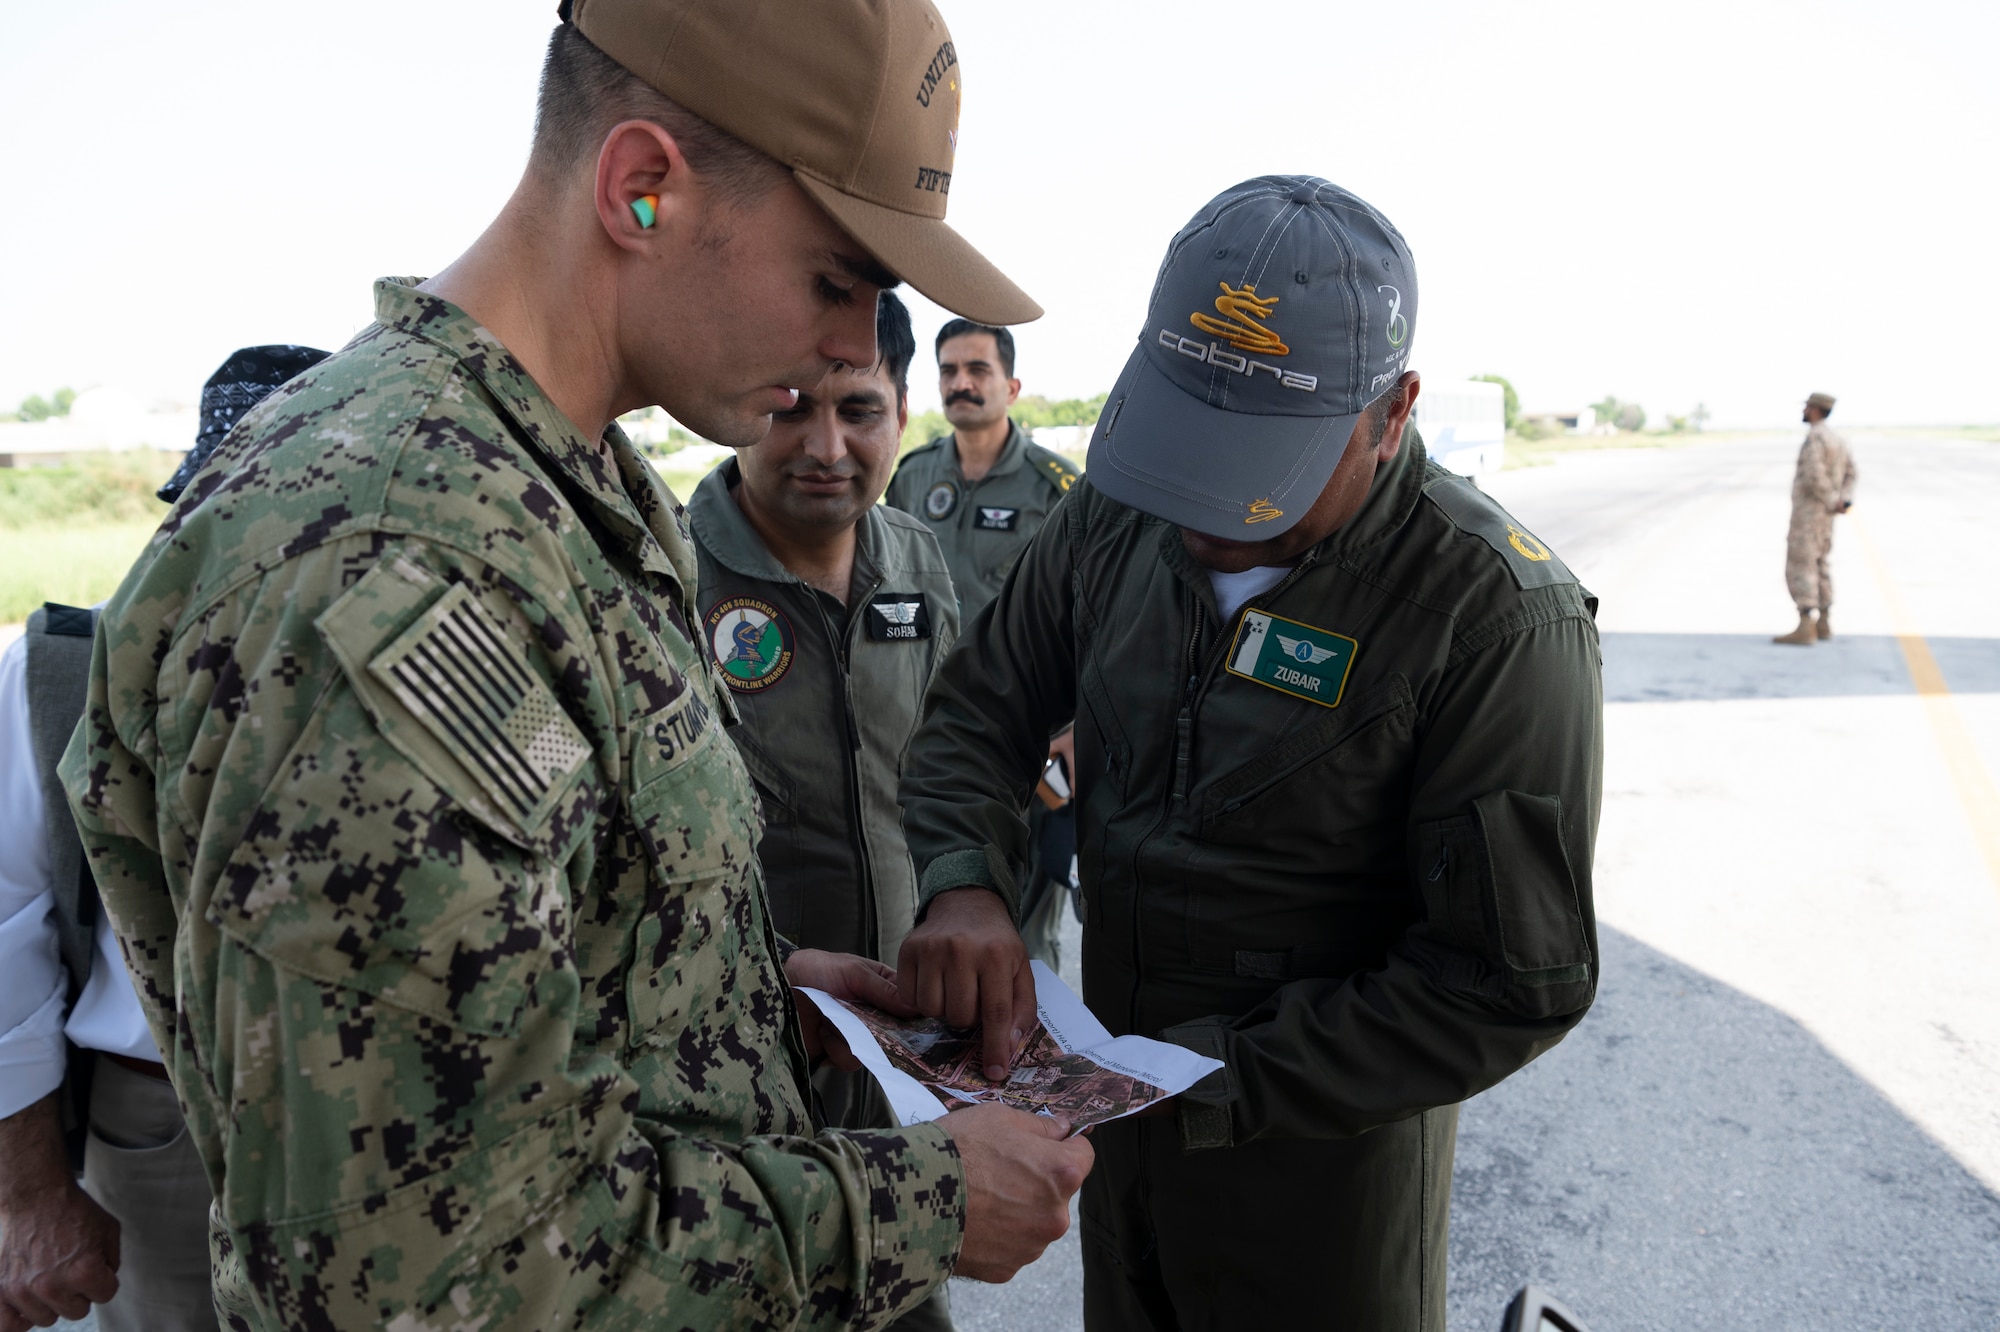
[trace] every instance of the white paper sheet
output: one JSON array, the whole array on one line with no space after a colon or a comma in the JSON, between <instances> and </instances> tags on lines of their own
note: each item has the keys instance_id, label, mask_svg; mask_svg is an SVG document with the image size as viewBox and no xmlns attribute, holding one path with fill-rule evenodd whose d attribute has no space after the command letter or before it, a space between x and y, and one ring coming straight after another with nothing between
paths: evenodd
<instances>
[{"instance_id":1,"label":"white paper sheet","mask_svg":"<svg viewBox=\"0 0 2000 1332\"><path fill-rule=\"evenodd\" d=\"M1005 1084L989 1083L977 1069L977 1034L955 1033L934 1020L904 1021L860 1007L853 1008L821 991L801 989L840 1031L853 1052L881 1084L902 1125L938 1118L954 1105L996 1101L1066 1118L1078 1127L1131 1115L1165 1096L1176 1095L1221 1066L1220 1062L1171 1044L1135 1035L1113 1037L1068 986L1042 963L1033 962L1040 1025ZM897 1044L894 1059L877 1033Z\"/></svg>"}]
</instances>

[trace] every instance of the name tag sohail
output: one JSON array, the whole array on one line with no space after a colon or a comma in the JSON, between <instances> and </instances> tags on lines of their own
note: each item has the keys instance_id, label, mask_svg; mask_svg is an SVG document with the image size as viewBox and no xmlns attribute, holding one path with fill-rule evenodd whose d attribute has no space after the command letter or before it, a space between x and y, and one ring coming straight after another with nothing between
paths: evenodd
<instances>
[{"instance_id":1,"label":"name tag sohail","mask_svg":"<svg viewBox=\"0 0 2000 1332\"><path fill-rule=\"evenodd\" d=\"M932 635L931 619L926 594L919 592L902 593L886 592L872 597L866 609L867 632L871 641L891 641L929 639Z\"/></svg>"}]
</instances>

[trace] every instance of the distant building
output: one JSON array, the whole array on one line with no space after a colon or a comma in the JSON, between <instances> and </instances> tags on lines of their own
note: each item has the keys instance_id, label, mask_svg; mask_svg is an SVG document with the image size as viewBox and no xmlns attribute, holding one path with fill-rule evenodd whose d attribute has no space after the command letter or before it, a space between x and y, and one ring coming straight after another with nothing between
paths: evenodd
<instances>
[{"instance_id":1,"label":"distant building","mask_svg":"<svg viewBox=\"0 0 2000 1332\"><path fill-rule=\"evenodd\" d=\"M1615 433L1616 427L1607 423L1600 427L1594 408L1586 406L1578 409L1548 412L1524 412L1521 419L1525 422L1533 422L1549 433L1559 432L1583 435L1602 433Z\"/></svg>"},{"instance_id":2,"label":"distant building","mask_svg":"<svg viewBox=\"0 0 2000 1332\"><path fill-rule=\"evenodd\" d=\"M1504 465L1505 433L1504 388L1491 381L1440 381L1424 385L1416 400L1415 417L1428 455L1448 470L1474 478L1498 472Z\"/></svg>"},{"instance_id":3,"label":"distant building","mask_svg":"<svg viewBox=\"0 0 2000 1332\"><path fill-rule=\"evenodd\" d=\"M1095 423L1083 425L1047 426L1033 428L1029 433L1035 444L1073 459L1081 464L1095 429Z\"/></svg>"}]
</instances>

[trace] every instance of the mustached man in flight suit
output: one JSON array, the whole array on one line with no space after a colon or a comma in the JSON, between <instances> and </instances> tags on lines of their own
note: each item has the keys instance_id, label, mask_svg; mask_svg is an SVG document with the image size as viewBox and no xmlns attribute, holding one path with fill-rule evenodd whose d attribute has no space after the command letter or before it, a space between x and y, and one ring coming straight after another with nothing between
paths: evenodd
<instances>
[{"instance_id":1,"label":"mustached man in flight suit","mask_svg":"<svg viewBox=\"0 0 2000 1332\"><path fill-rule=\"evenodd\" d=\"M1012 918L1024 803L1051 723L1075 715L1086 1000L1109 1029L1173 1041L1225 1064L1155 1116L1101 1124L1083 1203L1086 1325L1093 1329L1323 1328L1443 1332L1447 1217L1457 1106L1557 1043L1591 1004L1598 968L1590 873L1601 786L1601 696L1594 600L1549 550L1465 480L1431 464L1404 432L1421 385L1408 363L1418 284L1404 239L1373 207L1323 179L1260 177L1223 192L1169 247L1139 344L1110 397L1083 477L942 671L904 771L903 802L925 913L903 951L903 994L927 1013L985 1026L988 1064L1005 1064L1032 995Z\"/></svg>"},{"instance_id":2,"label":"mustached man in flight suit","mask_svg":"<svg viewBox=\"0 0 2000 1332\"><path fill-rule=\"evenodd\" d=\"M955 318L941 327L935 342L942 407L953 429L903 457L888 488L884 502L924 520L936 535L951 571L966 624L990 603L1053 509L1075 482L1076 472L1065 459L1035 444L1008 414L1020 393L1014 336L1005 328ZM1044 781L1031 808L1030 860L1024 885L1021 930L1031 956L1060 971L1060 932L1075 848L1074 806L1064 793ZM1064 726L1050 743L1049 758L1074 768L1071 732Z\"/></svg>"},{"instance_id":3,"label":"mustached man in flight suit","mask_svg":"<svg viewBox=\"0 0 2000 1332\"><path fill-rule=\"evenodd\" d=\"M914 920L917 893L896 797L900 766L931 678L956 639L959 620L950 575L930 529L901 511L878 505L907 416L907 371L915 350L909 314L895 294L879 296L876 364L838 367L774 417L770 434L706 476L686 508L699 560L698 606L704 639L742 720L730 733L761 795L765 829L758 848L774 927L787 945L872 958L879 975L893 982L893 960ZM897 1123L871 1075L823 1066L813 1078L830 1123L849 1128L892 1128ZM951 1326L942 1291L894 1325L903 1332Z\"/></svg>"}]
</instances>

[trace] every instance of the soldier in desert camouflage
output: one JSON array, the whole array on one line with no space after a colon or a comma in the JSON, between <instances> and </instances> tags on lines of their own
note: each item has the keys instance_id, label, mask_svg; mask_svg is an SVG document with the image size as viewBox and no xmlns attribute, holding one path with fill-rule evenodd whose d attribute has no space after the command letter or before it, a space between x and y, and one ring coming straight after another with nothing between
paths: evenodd
<instances>
[{"instance_id":1,"label":"soldier in desert camouflage","mask_svg":"<svg viewBox=\"0 0 2000 1332\"><path fill-rule=\"evenodd\" d=\"M1835 517L1850 510L1858 474L1846 442L1825 424L1836 400L1830 395L1815 392L1808 397L1801 419L1810 426L1796 465L1786 551L1786 583L1800 616L1796 629L1772 640L1779 644L1808 645L1831 638L1830 615L1833 587L1829 561Z\"/></svg>"},{"instance_id":2,"label":"soldier in desert camouflage","mask_svg":"<svg viewBox=\"0 0 2000 1332\"><path fill-rule=\"evenodd\" d=\"M695 554L675 500L611 420L653 402L712 438L745 446L835 362L873 363L876 293L899 278L983 320L1032 319L1039 309L942 225L943 195L909 187L921 164L948 170L956 123L956 52L928 0L740 7L709 0L574 0L551 42L530 165L510 204L474 247L436 278L378 281L373 326L248 415L192 483L100 620L87 712L62 766L89 858L215 1193L211 1243L218 1312L236 1328L878 1327L922 1301L950 1272L1003 1280L1062 1231L1091 1150L1044 1120L988 1106L904 1130L835 1133L813 1123L806 1086L818 1025L801 1026L786 979L893 1004L876 970L831 953L781 953L762 895L756 797L730 742L731 700L696 641Z\"/></svg>"}]
</instances>

